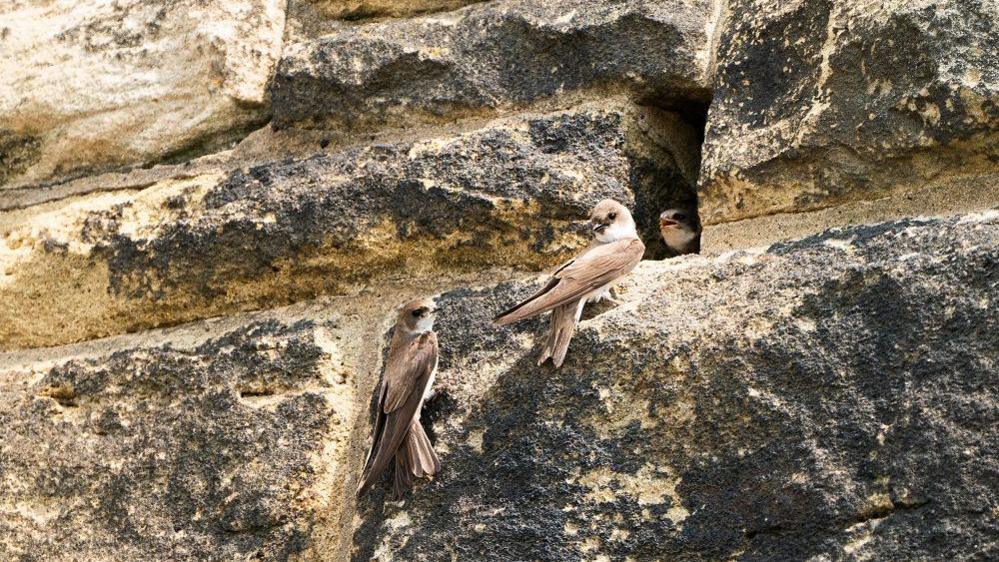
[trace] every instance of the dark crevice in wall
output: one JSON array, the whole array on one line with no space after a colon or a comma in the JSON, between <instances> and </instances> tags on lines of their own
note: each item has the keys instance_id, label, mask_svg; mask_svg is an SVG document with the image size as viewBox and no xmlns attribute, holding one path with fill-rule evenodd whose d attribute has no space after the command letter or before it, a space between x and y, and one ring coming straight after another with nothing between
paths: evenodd
<instances>
[{"instance_id":1,"label":"dark crevice in wall","mask_svg":"<svg viewBox=\"0 0 999 562\"><path fill-rule=\"evenodd\" d=\"M666 129L649 134L653 145L657 136L668 140L645 155L632 159L631 185L636 199L633 211L640 235L647 246L645 258L657 260L673 257L679 254L668 247L661 236L659 219L660 214L669 209L680 209L693 218L691 222L699 227L697 186L701 149L704 139L710 100L694 99L683 100L672 99L668 100L643 100L654 102L654 109L670 113L681 121L692 134L679 138L674 130Z\"/></svg>"},{"instance_id":2,"label":"dark crevice in wall","mask_svg":"<svg viewBox=\"0 0 999 562\"><path fill-rule=\"evenodd\" d=\"M250 398L271 396L276 394L276 390L272 388L242 388L237 390L240 398Z\"/></svg>"},{"instance_id":3,"label":"dark crevice in wall","mask_svg":"<svg viewBox=\"0 0 999 562\"><path fill-rule=\"evenodd\" d=\"M709 107L711 103L711 97L704 99L673 100L657 106L662 109L674 112L686 123L692 127L697 133L697 140L698 146L702 146L704 141Z\"/></svg>"},{"instance_id":4,"label":"dark crevice in wall","mask_svg":"<svg viewBox=\"0 0 999 562\"><path fill-rule=\"evenodd\" d=\"M38 397L54 399L60 405L64 407L76 407L78 395L71 385L51 385L41 390L37 395Z\"/></svg>"}]
</instances>

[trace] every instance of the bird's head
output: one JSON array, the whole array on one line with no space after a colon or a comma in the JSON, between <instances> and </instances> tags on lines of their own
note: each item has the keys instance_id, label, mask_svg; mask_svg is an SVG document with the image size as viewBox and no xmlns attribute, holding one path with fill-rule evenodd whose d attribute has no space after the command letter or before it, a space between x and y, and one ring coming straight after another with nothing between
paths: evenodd
<instances>
[{"instance_id":1,"label":"bird's head","mask_svg":"<svg viewBox=\"0 0 999 562\"><path fill-rule=\"evenodd\" d=\"M638 238L634 220L629 210L623 205L611 199L605 199L595 206L590 217L590 223L596 239L604 244L627 238Z\"/></svg>"},{"instance_id":2,"label":"bird's head","mask_svg":"<svg viewBox=\"0 0 999 562\"><path fill-rule=\"evenodd\" d=\"M688 253L692 242L700 236L701 228L696 212L688 209L678 208L673 208L662 212L659 219L660 231L666 244L676 253Z\"/></svg>"},{"instance_id":3,"label":"bird's head","mask_svg":"<svg viewBox=\"0 0 999 562\"><path fill-rule=\"evenodd\" d=\"M438 308L434 300L429 299L421 299L412 301L403 306L399 313L397 325L402 328L407 332L416 334L426 332L432 330Z\"/></svg>"}]
</instances>

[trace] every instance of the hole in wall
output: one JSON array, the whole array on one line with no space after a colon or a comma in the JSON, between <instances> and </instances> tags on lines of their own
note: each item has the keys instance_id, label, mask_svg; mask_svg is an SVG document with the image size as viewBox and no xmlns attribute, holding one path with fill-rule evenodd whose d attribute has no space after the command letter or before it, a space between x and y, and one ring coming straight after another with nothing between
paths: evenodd
<instances>
[{"instance_id":1,"label":"hole in wall","mask_svg":"<svg viewBox=\"0 0 999 562\"><path fill-rule=\"evenodd\" d=\"M699 230L697 187L702 145L704 141L710 99L672 100L653 100L644 100L651 116L646 121L647 130L643 139L643 149L632 158L631 186L636 198L634 213L639 233L646 245L645 259L663 259L700 249L698 245L682 236L671 235L672 247L667 245L660 230L660 214L669 209L677 209L694 230Z\"/></svg>"},{"instance_id":2,"label":"hole in wall","mask_svg":"<svg viewBox=\"0 0 999 562\"><path fill-rule=\"evenodd\" d=\"M36 394L39 397L49 398L56 401L60 406L67 407L76 407L78 395L71 384L51 384Z\"/></svg>"},{"instance_id":3,"label":"hole in wall","mask_svg":"<svg viewBox=\"0 0 999 562\"><path fill-rule=\"evenodd\" d=\"M275 389L267 387L249 387L243 388L236 389L240 398L255 398L272 396L276 394Z\"/></svg>"}]
</instances>

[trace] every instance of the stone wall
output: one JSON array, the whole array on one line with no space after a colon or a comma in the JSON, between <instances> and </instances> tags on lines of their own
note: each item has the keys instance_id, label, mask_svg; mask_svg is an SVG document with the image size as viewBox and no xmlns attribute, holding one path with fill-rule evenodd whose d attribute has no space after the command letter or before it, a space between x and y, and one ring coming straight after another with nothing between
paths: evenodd
<instances>
[{"instance_id":1,"label":"stone wall","mask_svg":"<svg viewBox=\"0 0 999 562\"><path fill-rule=\"evenodd\" d=\"M451 560L986 559L999 555L997 325L999 265L999 4L992 0L922 2L725 0L460 0L73 2L17 0L0 13L0 309L0 558L18 560ZM437 322L443 352L437 395L424 412L444 472L401 502L389 502L380 488L358 503L352 497L370 430L369 410L396 305L429 294L449 305ZM584 247L587 209L606 196L631 206L649 251L612 305L587 312L561 371L533 366L543 320L492 330L486 320L538 285L543 272ZM704 224L704 254L664 261L656 223L659 210L696 201Z\"/></svg>"}]
</instances>

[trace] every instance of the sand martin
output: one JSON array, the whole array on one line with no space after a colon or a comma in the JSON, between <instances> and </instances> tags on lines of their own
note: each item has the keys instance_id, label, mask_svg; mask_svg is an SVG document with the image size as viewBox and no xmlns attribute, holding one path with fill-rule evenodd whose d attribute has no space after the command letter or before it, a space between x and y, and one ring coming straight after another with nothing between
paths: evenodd
<instances>
[{"instance_id":1,"label":"sand martin","mask_svg":"<svg viewBox=\"0 0 999 562\"><path fill-rule=\"evenodd\" d=\"M660 231L666 245L670 252L670 257L700 252L701 226L696 212L685 209L673 208L660 213Z\"/></svg>"},{"instance_id":2,"label":"sand martin","mask_svg":"<svg viewBox=\"0 0 999 562\"><path fill-rule=\"evenodd\" d=\"M638 236L635 223L629 210L618 202L608 199L597 204L591 214L590 221L595 240L582 254L558 268L544 288L526 300L494 318L494 325L502 326L552 310L550 334L538 362L539 366L551 357L556 368L563 363L567 348L586 302L595 302L608 297L610 287L639 263L645 248Z\"/></svg>"},{"instance_id":3,"label":"sand martin","mask_svg":"<svg viewBox=\"0 0 999 562\"><path fill-rule=\"evenodd\" d=\"M436 372L438 357L437 335L432 330L437 309L433 300L418 300L406 304L399 313L391 343L379 394L373 441L357 493L358 497L372 486L393 460L395 464L394 491L397 498L413 484L413 478L431 477L440 469L440 462L420 422L420 416L423 403L429 397Z\"/></svg>"}]
</instances>

